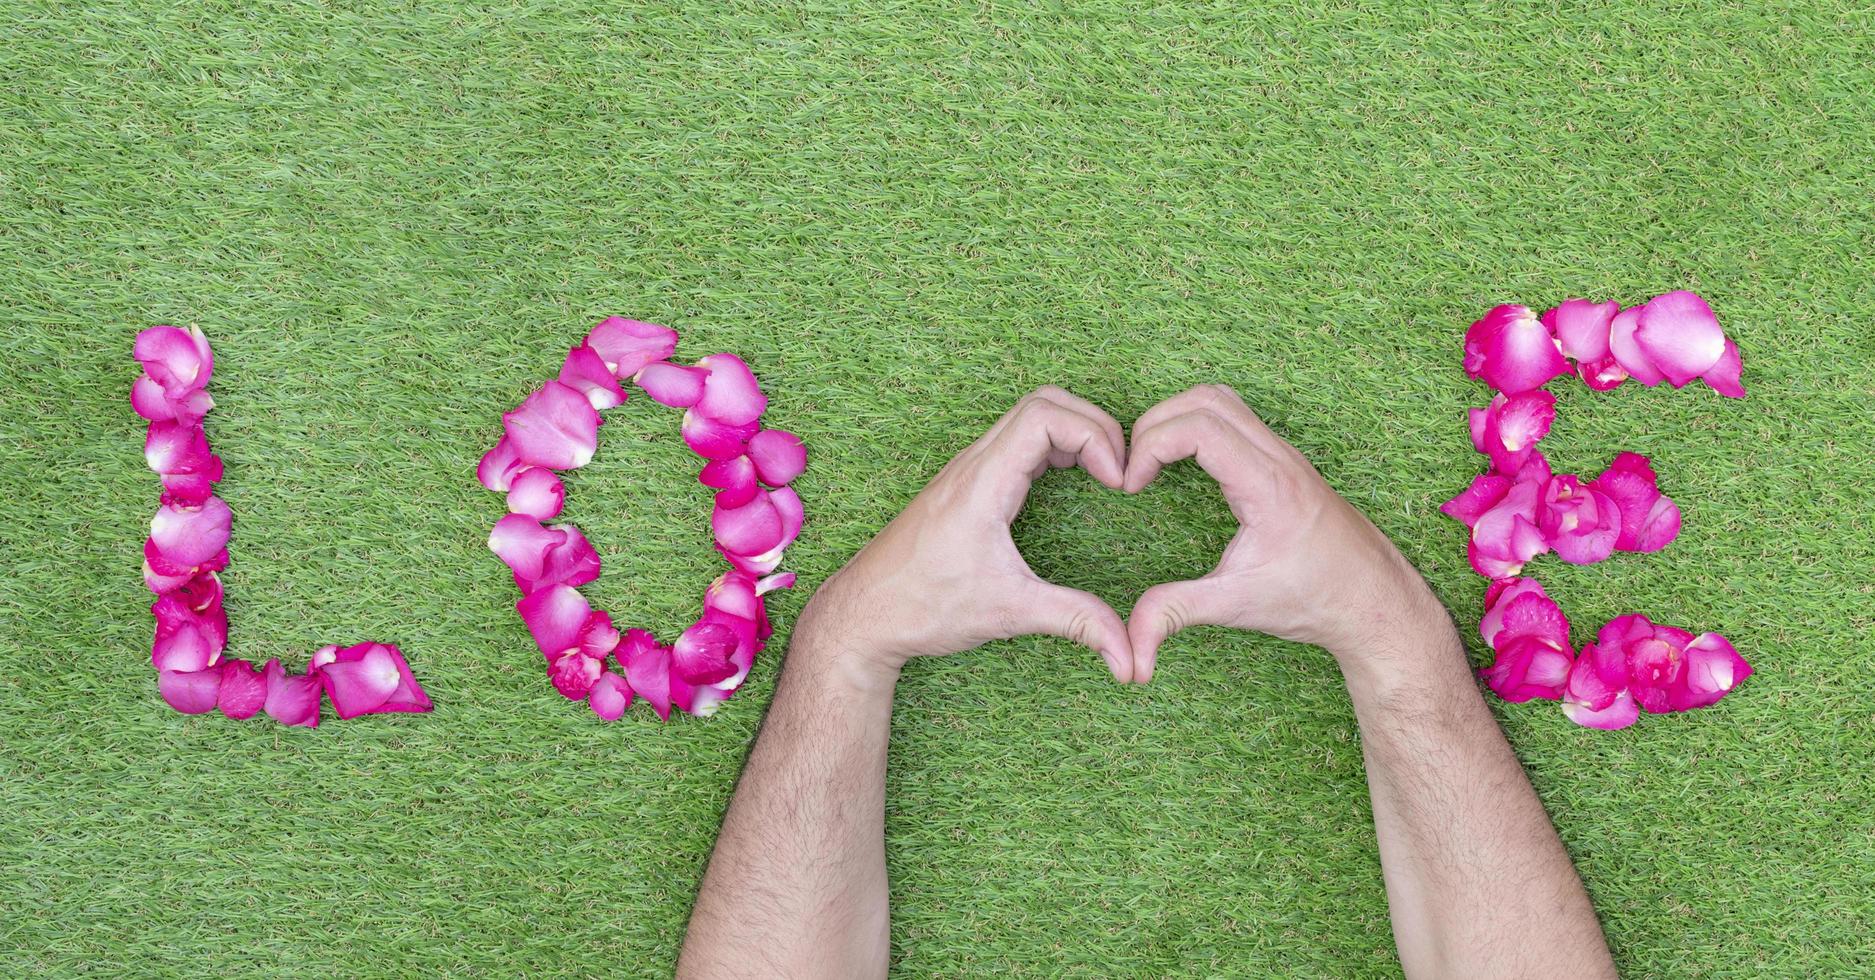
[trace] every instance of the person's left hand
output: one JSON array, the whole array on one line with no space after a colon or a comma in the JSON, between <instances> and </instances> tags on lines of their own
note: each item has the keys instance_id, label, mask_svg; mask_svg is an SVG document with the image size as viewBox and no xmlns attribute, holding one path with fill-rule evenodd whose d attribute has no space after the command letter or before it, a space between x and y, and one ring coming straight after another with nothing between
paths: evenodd
<instances>
[{"instance_id":1,"label":"person's left hand","mask_svg":"<svg viewBox=\"0 0 1875 980\"><path fill-rule=\"evenodd\" d=\"M949 462L910 505L841 570L825 582L803 612L799 631L867 668L891 676L911 657L950 654L993 640L1029 634L1058 635L1098 651L1117 680L1125 684L1134 678L1133 652L1123 619L1096 595L1046 582L1031 570L1011 539L1010 526L1023 506L1033 481L1050 468L1080 466L1105 486L1119 491L1124 479L1125 443L1121 426L1108 413L1058 387L1047 386L1025 397L974 443Z\"/></svg>"}]
</instances>

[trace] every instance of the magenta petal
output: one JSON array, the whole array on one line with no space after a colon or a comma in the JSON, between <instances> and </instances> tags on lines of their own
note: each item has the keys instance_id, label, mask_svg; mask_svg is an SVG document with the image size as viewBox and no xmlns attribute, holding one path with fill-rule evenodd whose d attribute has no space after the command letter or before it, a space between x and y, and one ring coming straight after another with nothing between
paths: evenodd
<instances>
[{"instance_id":1,"label":"magenta petal","mask_svg":"<svg viewBox=\"0 0 1875 980\"><path fill-rule=\"evenodd\" d=\"M1640 348L1674 387L1682 387L1715 366L1723 355L1726 339L1716 317L1704 300L1694 293L1681 290L1655 297L1641 308L1634 335Z\"/></svg>"},{"instance_id":2,"label":"magenta petal","mask_svg":"<svg viewBox=\"0 0 1875 980\"><path fill-rule=\"evenodd\" d=\"M728 626L712 622L699 622L684 631L672 648L672 667L676 676L693 685L710 685L728 678L737 671L729 659L737 645L737 636Z\"/></svg>"},{"instance_id":3,"label":"magenta petal","mask_svg":"<svg viewBox=\"0 0 1875 980\"><path fill-rule=\"evenodd\" d=\"M222 551L229 539L232 515L226 503L217 497L209 496L199 506L189 507L167 505L159 508L152 521L150 539L162 557L172 563L185 566L201 564Z\"/></svg>"},{"instance_id":4,"label":"magenta petal","mask_svg":"<svg viewBox=\"0 0 1875 980\"><path fill-rule=\"evenodd\" d=\"M604 672L593 685L588 694L589 708L600 718L608 722L618 721L632 702L632 691L623 677L615 673Z\"/></svg>"},{"instance_id":5,"label":"magenta petal","mask_svg":"<svg viewBox=\"0 0 1875 980\"><path fill-rule=\"evenodd\" d=\"M481 458L477 472L479 482L490 491L501 493L510 492L514 478L528 466L522 462L515 451L513 442L505 435Z\"/></svg>"},{"instance_id":6,"label":"magenta petal","mask_svg":"<svg viewBox=\"0 0 1875 980\"><path fill-rule=\"evenodd\" d=\"M1481 438L1475 441L1490 457L1497 472L1507 475L1517 474L1535 450L1536 444L1547 435L1555 417L1555 396L1542 389L1510 396L1498 395L1485 411L1484 431Z\"/></svg>"},{"instance_id":7,"label":"magenta petal","mask_svg":"<svg viewBox=\"0 0 1875 980\"><path fill-rule=\"evenodd\" d=\"M164 489L161 500L162 505L187 508L202 506L213 493L215 485L222 477L222 465L219 457L211 456L209 468L197 473L168 475L163 476L161 481Z\"/></svg>"},{"instance_id":8,"label":"magenta petal","mask_svg":"<svg viewBox=\"0 0 1875 980\"><path fill-rule=\"evenodd\" d=\"M570 700L584 700L604 672L603 660L589 656L577 649L571 649L552 658L549 668L550 681L557 691Z\"/></svg>"},{"instance_id":9,"label":"magenta petal","mask_svg":"<svg viewBox=\"0 0 1875 980\"><path fill-rule=\"evenodd\" d=\"M1621 528L1621 514L1615 503L1606 495L1590 486L1584 487L1575 475L1563 474L1552 477L1545 486L1539 513L1539 524L1549 545L1563 560L1576 564L1590 564L1607 558L1614 550Z\"/></svg>"},{"instance_id":10,"label":"magenta petal","mask_svg":"<svg viewBox=\"0 0 1875 980\"><path fill-rule=\"evenodd\" d=\"M766 576L757 581L755 591L758 597L779 589L790 589L796 584L796 572L786 572Z\"/></svg>"},{"instance_id":11,"label":"magenta petal","mask_svg":"<svg viewBox=\"0 0 1875 980\"><path fill-rule=\"evenodd\" d=\"M668 407L688 408L697 404L703 396L708 369L684 366L660 360L645 366L637 375L635 382L653 400Z\"/></svg>"},{"instance_id":12,"label":"magenta petal","mask_svg":"<svg viewBox=\"0 0 1875 980\"><path fill-rule=\"evenodd\" d=\"M1701 380L1714 390L1727 398L1745 398L1745 390L1742 385L1742 358L1734 342L1728 338L1725 342L1723 354L1714 365L1700 376Z\"/></svg>"},{"instance_id":13,"label":"magenta petal","mask_svg":"<svg viewBox=\"0 0 1875 980\"><path fill-rule=\"evenodd\" d=\"M400 651L394 645L366 642L338 651L338 659L320 668L319 677L339 717L345 719L372 713L388 712L429 711L432 705L414 680Z\"/></svg>"},{"instance_id":14,"label":"magenta petal","mask_svg":"<svg viewBox=\"0 0 1875 980\"><path fill-rule=\"evenodd\" d=\"M597 430L601 422L598 413L580 392L557 381L549 381L516 409L503 415L506 434L520 460L530 465L561 469L579 468L590 461L596 449Z\"/></svg>"},{"instance_id":15,"label":"magenta petal","mask_svg":"<svg viewBox=\"0 0 1875 980\"><path fill-rule=\"evenodd\" d=\"M1615 545L1617 550L1650 552L1662 549L1678 535L1682 516L1676 503L1660 494L1648 457L1633 453L1621 453L1589 487L1611 500L1620 513L1619 532Z\"/></svg>"},{"instance_id":16,"label":"magenta petal","mask_svg":"<svg viewBox=\"0 0 1875 980\"><path fill-rule=\"evenodd\" d=\"M218 583L197 585L198 579L192 577L189 582L175 591L159 596L150 608L156 622L151 651L152 664L156 669L187 672L204 669L217 664L226 642L227 622L220 601ZM204 597L194 592L196 588L213 589L213 593ZM212 583L215 576L211 574L204 577Z\"/></svg>"},{"instance_id":17,"label":"magenta petal","mask_svg":"<svg viewBox=\"0 0 1875 980\"><path fill-rule=\"evenodd\" d=\"M806 449L799 437L784 430L761 430L750 439L748 453L762 482L772 487L785 486L804 471L807 461Z\"/></svg>"},{"instance_id":18,"label":"magenta petal","mask_svg":"<svg viewBox=\"0 0 1875 980\"><path fill-rule=\"evenodd\" d=\"M139 376L133 383L131 394L131 404L134 411L140 416L151 421L170 421L176 419L176 413L162 385L146 374Z\"/></svg>"},{"instance_id":19,"label":"magenta petal","mask_svg":"<svg viewBox=\"0 0 1875 980\"><path fill-rule=\"evenodd\" d=\"M264 668L265 697L263 707L270 718L285 726L317 727L320 717L323 689L318 677L307 675L289 675L277 659L271 659Z\"/></svg>"},{"instance_id":20,"label":"magenta petal","mask_svg":"<svg viewBox=\"0 0 1875 980\"><path fill-rule=\"evenodd\" d=\"M1476 476L1466 490L1441 505L1441 512L1459 521L1469 527L1476 525L1480 517L1498 504L1508 492L1513 484L1511 478L1493 473Z\"/></svg>"},{"instance_id":21,"label":"magenta petal","mask_svg":"<svg viewBox=\"0 0 1875 980\"><path fill-rule=\"evenodd\" d=\"M767 494L757 496L744 506L736 508L714 507L711 519L712 529L717 542L728 552L746 555L758 555L768 551L780 543L783 533L781 516Z\"/></svg>"},{"instance_id":22,"label":"magenta petal","mask_svg":"<svg viewBox=\"0 0 1875 980\"><path fill-rule=\"evenodd\" d=\"M133 355L152 379L173 395L188 389L198 389L206 386L212 372L212 357L206 339L198 328L191 327L186 330L172 326L157 326L139 332L133 346Z\"/></svg>"},{"instance_id":23,"label":"magenta petal","mask_svg":"<svg viewBox=\"0 0 1875 980\"><path fill-rule=\"evenodd\" d=\"M1583 361L1578 364L1579 374L1586 385L1593 390L1600 391L1613 390L1628 379L1628 373L1614 357L1610 355L1594 361Z\"/></svg>"},{"instance_id":24,"label":"magenta petal","mask_svg":"<svg viewBox=\"0 0 1875 980\"><path fill-rule=\"evenodd\" d=\"M757 481L757 468L748 456L738 456L727 460L710 460L700 471L698 479L703 485L719 489L714 501L718 507L734 509L746 505L761 491Z\"/></svg>"},{"instance_id":25,"label":"magenta petal","mask_svg":"<svg viewBox=\"0 0 1875 980\"><path fill-rule=\"evenodd\" d=\"M700 414L730 425L754 424L767 408L767 399L760 389L755 377L744 361L734 354L720 353L707 356L698 360L698 366L708 370L703 396L696 406Z\"/></svg>"},{"instance_id":26,"label":"magenta petal","mask_svg":"<svg viewBox=\"0 0 1875 980\"><path fill-rule=\"evenodd\" d=\"M1553 378L1568 372L1568 365L1550 332L1526 307L1507 304L1492 308L1467 334L1468 355L1474 347L1481 356L1476 375L1508 396L1538 388Z\"/></svg>"},{"instance_id":27,"label":"magenta petal","mask_svg":"<svg viewBox=\"0 0 1875 980\"><path fill-rule=\"evenodd\" d=\"M542 576L548 552L565 541L567 535L563 530L546 528L534 517L524 514L509 514L500 519L492 528L487 545L513 572L517 582L537 580Z\"/></svg>"},{"instance_id":28,"label":"magenta petal","mask_svg":"<svg viewBox=\"0 0 1875 980\"><path fill-rule=\"evenodd\" d=\"M1497 631L1491 641L1494 648L1503 648L1508 642L1532 637L1558 649L1573 649L1570 642L1570 624L1555 602L1539 589L1533 592L1524 591L1512 596L1508 590L1495 609L1500 612Z\"/></svg>"},{"instance_id":29,"label":"magenta petal","mask_svg":"<svg viewBox=\"0 0 1875 980\"><path fill-rule=\"evenodd\" d=\"M657 645L651 634L642 630L628 630L614 657L626 673L628 684L637 695L644 698L651 704L661 720L668 720L672 703L671 680L671 650Z\"/></svg>"},{"instance_id":30,"label":"magenta petal","mask_svg":"<svg viewBox=\"0 0 1875 980\"><path fill-rule=\"evenodd\" d=\"M584 395L595 410L605 410L623 404L628 397L611 368L590 345L583 344L570 349L557 380Z\"/></svg>"},{"instance_id":31,"label":"magenta petal","mask_svg":"<svg viewBox=\"0 0 1875 980\"><path fill-rule=\"evenodd\" d=\"M220 461L211 451L201 425L185 425L175 422L151 422L147 428L145 452L146 463L152 471L162 475L188 474L220 469Z\"/></svg>"},{"instance_id":32,"label":"magenta petal","mask_svg":"<svg viewBox=\"0 0 1875 980\"><path fill-rule=\"evenodd\" d=\"M1753 673L1753 669L1723 636L1715 633L1704 633L1684 645L1685 664L1678 683L1667 693L1671 710L1680 711L1703 707L1717 702Z\"/></svg>"},{"instance_id":33,"label":"magenta petal","mask_svg":"<svg viewBox=\"0 0 1875 980\"><path fill-rule=\"evenodd\" d=\"M507 505L510 513L523 515L542 521L553 518L562 511L564 500L564 489L561 481L554 471L540 467L530 467L515 477L507 497Z\"/></svg>"},{"instance_id":34,"label":"magenta petal","mask_svg":"<svg viewBox=\"0 0 1875 980\"><path fill-rule=\"evenodd\" d=\"M706 685L692 685L673 673L670 678L672 702L678 709L698 717L710 717L729 694L720 688Z\"/></svg>"},{"instance_id":35,"label":"magenta petal","mask_svg":"<svg viewBox=\"0 0 1875 980\"><path fill-rule=\"evenodd\" d=\"M1619 730L1630 726L1638 719L1639 709L1628 689L1616 691L1606 707L1599 709L1588 708L1577 702L1566 698L1561 707L1566 717L1576 724L1586 727L1603 730Z\"/></svg>"},{"instance_id":36,"label":"magenta petal","mask_svg":"<svg viewBox=\"0 0 1875 980\"><path fill-rule=\"evenodd\" d=\"M225 716L238 720L251 717L262 709L266 695L266 685L259 670L246 660L230 659L220 664L221 675L217 706Z\"/></svg>"},{"instance_id":37,"label":"magenta petal","mask_svg":"<svg viewBox=\"0 0 1875 980\"><path fill-rule=\"evenodd\" d=\"M201 714L216 708L222 672L218 666L193 671L162 670L158 675L159 695L176 711L186 714Z\"/></svg>"},{"instance_id":38,"label":"magenta petal","mask_svg":"<svg viewBox=\"0 0 1875 980\"><path fill-rule=\"evenodd\" d=\"M1480 634L1486 645L1495 648L1497 638L1503 627L1503 618L1509 603L1520 596L1530 594L1548 598L1543 586L1536 579L1519 577L1494 581L1488 589L1486 599L1486 609L1479 623Z\"/></svg>"},{"instance_id":39,"label":"magenta petal","mask_svg":"<svg viewBox=\"0 0 1875 980\"><path fill-rule=\"evenodd\" d=\"M1574 660L1569 650L1560 649L1534 637L1524 637L1500 643L1493 665L1479 672L1490 688L1507 702L1522 702L1538 698L1556 700L1561 698Z\"/></svg>"},{"instance_id":40,"label":"magenta petal","mask_svg":"<svg viewBox=\"0 0 1875 980\"><path fill-rule=\"evenodd\" d=\"M719 576L706 590L703 604L706 612L717 611L750 620L759 619L762 614L762 604L754 577L738 571L731 571Z\"/></svg>"},{"instance_id":41,"label":"magenta petal","mask_svg":"<svg viewBox=\"0 0 1875 980\"><path fill-rule=\"evenodd\" d=\"M783 487L769 492L768 496L781 518L783 534L782 548L792 543L799 535L804 525L804 507L797 493L790 487Z\"/></svg>"},{"instance_id":42,"label":"magenta petal","mask_svg":"<svg viewBox=\"0 0 1875 980\"><path fill-rule=\"evenodd\" d=\"M619 380L629 378L651 363L666 359L673 353L678 338L675 331L664 326L612 316L593 325L584 342L598 353Z\"/></svg>"},{"instance_id":43,"label":"magenta petal","mask_svg":"<svg viewBox=\"0 0 1875 980\"><path fill-rule=\"evenodd\" d=\"M1614 302L1596 303L1582 299L1569 299L1543 314L1540 321L1553 332L1564 355L1579 362L1596 361L1609 356L1609 337L1612 320L1621 308Z\"/></svg>"},{"instance_id":44,"label":"magenta petal","mask_svg":"<svg viewBox=\"0 0 1875 980\"><path fill-rule=\"evenodd\" d=\"M1644 306L1637 306L1622 310L1611 322L1609 343L1611 355L1621 369L1629 376L1649 387L1658 385L1665 377L1640 346L1636 337L1636 331Z\"/></svg>"},{"instance_id":45,"label":"magenta petal","mask_svg":"<svg viewBox=\"0 0 1875 980\"><path fill-rule=\"evenodd\" d=\"M516 574L516 584L524 594L530 594L540 588L553 585L579 586L595 580L601 572L601 561L596 551L578 528L570 524L561 524L554 529L566 535L562 542L549 548L545 556L540 576L530 581Z\"/></svg>"},{"instance_id":46,"label":"magenta petal","mask_svg":"<svg viewBox=\"0 0 1875 980\"><path fill-rule=\"evenodd\" d=\"M528 595L518 602L516 608L529 629L542 653L551 663L568 650L576 650L579 646L582 631L593 613L587 601L573 586L553 585Z\"/></svg>"},{"instance_id":47,"label":"magenta petal","mask_svg":"<svg viewBox=\"0 0 1875 980\"><path fill-rule=\"evenodd\" d=\"M680 428L684 441L694 453L707 459L718 460L729 459L746 453L747 441L759 430L756 423L738 426L721 422L699 413L698 409L692 408L685 412Z\"/></svg>"}]
</instances>

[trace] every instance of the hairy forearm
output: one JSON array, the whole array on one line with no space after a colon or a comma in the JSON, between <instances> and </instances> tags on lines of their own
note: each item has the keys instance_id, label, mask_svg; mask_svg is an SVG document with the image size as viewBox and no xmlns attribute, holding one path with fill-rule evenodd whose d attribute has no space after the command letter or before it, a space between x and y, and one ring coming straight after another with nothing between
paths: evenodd
<instances>
[{"instance_id":1,"label":"hairy forearm","mask_svg":"<svg viewBox=\"0 0 1875 980\"><path fill-rule=\"evenodd\" d=\"M883 835L885 773L895 671L876 667L842 649L840 638L816 622L811 606L795 633L776 692L725 819L693 913L678 970L681 978L884 976L889 956L888 898Z\"/></svg>"},{"instance_id":2,"label":"hairy forearm","mask_svg":"<svg viewBox=\"0 0 1875 980\"><path fill-rule=\"evenodd\" d=\"M1450 619L1428 593L1413 600L1388 639L1365 650L1338 651L1360 727L1383 870L1396 940L1405 972L1411 976L1613 976L1612 961L1585 890L1527 777L1477 690Z\"/></svg>"}]
</instances>

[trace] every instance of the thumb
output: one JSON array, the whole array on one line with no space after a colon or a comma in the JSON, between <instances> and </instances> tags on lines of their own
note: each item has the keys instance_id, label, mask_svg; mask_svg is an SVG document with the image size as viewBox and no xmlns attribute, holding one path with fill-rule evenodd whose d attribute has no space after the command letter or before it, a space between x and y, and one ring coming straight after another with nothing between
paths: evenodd
<instances>
[{"instance_id":1,"label":"thumb","mask_svg":"<svg viewBox=\"0 0 1875 980\"><path fill-rule=\"evenodd\" d=\"M1016 613L1010 619L1015 635L1040 634L1059 636L1098 652L1117 680L1124 685L1134 677L1134 658L1126 627L1117 612L1094 594L1035 579L1031 585L1014 596Z\"/></svg>"},{"instance_id":2,"label":"thumb","mask_svg":"<svg viewBox=\"0 0 1875 980\"><path fill-rule=\"evenodd\" d=\"M1127 628L1135 662L1135 682L1143 684L1150 680L1155 668L1158 649L1167 637L1187 627L1204 624L1215 625L1220 620L1209 612L1210 598L1216 591L1215 583L1199 580L1186 580L1159 584L1146 590L1136 602L1127 619Z\"/></svg>"}]
</instances>

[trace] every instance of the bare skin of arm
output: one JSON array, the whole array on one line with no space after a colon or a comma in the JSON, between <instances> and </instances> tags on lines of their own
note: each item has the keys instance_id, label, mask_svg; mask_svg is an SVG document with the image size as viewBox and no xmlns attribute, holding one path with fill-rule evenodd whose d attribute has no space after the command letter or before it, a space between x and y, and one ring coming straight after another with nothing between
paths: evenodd
<instances>
[{"instance_id":1,"label":"bare skin of arm","mask_svg":"<svg viewBox=\"0 0 1875 980\"><path fill-rule=\"evenodd\" d=\"M1135 424L1124 488L1137 493L1169 462L1192 457L1217 480L1241 526L1215 570L1200 579L1157 586L1142 595L1128 619L1138 681L1150 679L1161 643L1171 632L1196 623L1239 627L1325 647L1340 665L1359 724L1396 946L1408 977L1613 977L1614 965L1588 896L1538 798L1476 687L1451 620L1416 571L1366 518L1329 488L1303 456L1267 428L1232 390L1208 385L1166 400Z\"/></svg>"},{"instance_id":2,"label":"bare skin of arm","mask_svg":"<svg viewBox=\"0 0 1875 980\"><path fill-rule=\"evenodd\" d=\"M901 668L911 657L950 654L996 639L1031 633L1059 634L1098 651L1118 681L1131 681L1133 658L1124 622L1098 597L1046 583L1027 568L1008 532L1035 478L1051 467L1080 466L1111 489L1121 487L1125 447L1120 425L1103 411L1058 388L1045 388L1027 397L945 467L908 508L816 593L796 625L779 685L728 811L700 891L677 971L682 978L770 977L832 978L885 976L890 959L888 888L884 844L884 790L893 690Z\"/></svg>"}]
</instances>

